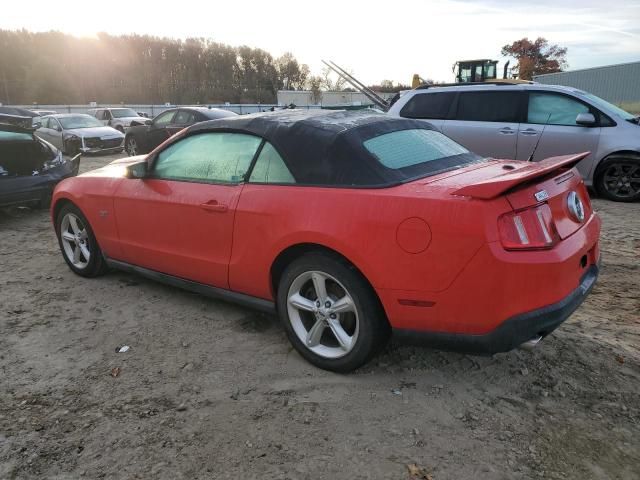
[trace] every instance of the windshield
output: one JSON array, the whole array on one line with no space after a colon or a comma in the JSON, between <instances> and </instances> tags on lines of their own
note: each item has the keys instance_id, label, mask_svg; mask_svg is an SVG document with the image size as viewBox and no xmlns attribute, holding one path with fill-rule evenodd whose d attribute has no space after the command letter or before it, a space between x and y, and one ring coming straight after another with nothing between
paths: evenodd
<instances>
[{"instance_id":1,"label":"windshield","mask_svg":"<svg viewBox=\"0 0 640 480\"><path fill-rule=\"evenodd\" d=\"M64 129L92 128L93 127L102 127L103 125L100 121L95 118L88 115L76 115L72 116L62 117L57 117L61 124Z\"/></svg>"},{"instance_id":2,"label":"windshield","mask_svg":"<svg viewBox=\"0 0 640 480\"><path fill-rule=\"evenodd\" d=\"M632 114L626 111L621 108L616 106L597 96L590 93L582 92L582 95L593 103L597 107L602 110L607 110L616 114L626 120L630 120L636 118Z\"/></svg>"},{"instance_id":3,"label":"windshield","mask_svg":"<svg viewBox=\"0 0 640 480\"><path fill-rule=\"evenodd\" d=\"M124 108L120 109L112 109L111 112L113 117L116 118L134 117L138 117L138 115L134 110L127 108Z\"/></svg>"},{"instance_id":4,"label":"windshield","mask_svg":"<svg viewBox=\"0 0 640 480\"><path fill-rule=\"evenodd\" d=\"M459 144L437 131L421 129L407 129L383 134L364 141L363 145L382 165L388 169L394 170L407 180L426 176L461 167L472 162L483 161L482 157L472 153Z\"/></svg>"}]
</instances>

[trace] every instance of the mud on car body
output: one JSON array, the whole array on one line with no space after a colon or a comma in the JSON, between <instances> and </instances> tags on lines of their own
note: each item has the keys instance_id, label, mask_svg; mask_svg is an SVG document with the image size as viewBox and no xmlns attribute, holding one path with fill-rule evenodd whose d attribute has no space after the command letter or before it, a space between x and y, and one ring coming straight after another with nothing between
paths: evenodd
<instances>
[{"instance_id":1,"label":"mud on car body","mask_svg":"<svg viewBox=\"0 0 640 480\"><path fill-rule=\"evenodd\" d=\"M33 128L12 124L4 123L5 119L0 114L0 207L15 205L34 205L45 208L49 205L52 192L56 184L65 178L77 175L79 166L79 155L70 160L65 159L60 151L49 143L35 136ZM26 117L26 121L30 122L30 118Z\"/></svg>"}]
</instances>

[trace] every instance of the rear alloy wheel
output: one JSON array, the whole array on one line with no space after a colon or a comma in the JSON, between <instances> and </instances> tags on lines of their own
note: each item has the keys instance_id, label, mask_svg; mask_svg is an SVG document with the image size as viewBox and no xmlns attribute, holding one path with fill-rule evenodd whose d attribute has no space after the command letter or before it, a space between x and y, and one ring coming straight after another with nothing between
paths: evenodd
<instances>
[{"instance_id":1,"label":"rear alloy wheel","mask_svg":"<svg viewBox=\"0 0 640 480\"><path fill-rule=\"evenodd\" d=\"M128 155L130 156L134 156L138 155L138 146L135 137L131 136L126 138L125 145L125 149Z\"/></svg>"},{"instance_id":2,"label":"rear alloy wheel","mask_svg":"<svg viewBox=\"0 0 640 480\"><path fill-rule=\"evenodd\" d=\"M282 275L278 292L278 309L290 341L303 357L320 368L340 372L348 372L359 367L375 354L389 336L388 324L377 299L371 288L353 267L324 254L308 254L291 263Z\"/></svg>"},{"instance_id":3,"label":"rear alloy wheel","mask_svg":"<svg viewBox=\"0 0 640 480\"><path fill-rule=\"evenodd\" d=\"M611 200L623 202L632 202L640 199L640 158L626 157L611 157L603 162L596 180L596 185L598 192L603 196Z\"/></svg>"},{"instance_id":4,"label":"rear alloy wheel","mask_svg":"<svg viewBox=\"0 0 640 480\"><path fill-rule=\"evenodd\" d=\"M69 203L61 209L57 216L56 223L56 230L61 251L66 262L72 271L82 276L89 277L100 275L106 271L106 266L99 246L87 220L77 207Z\"/></svg>"}]
</instances>

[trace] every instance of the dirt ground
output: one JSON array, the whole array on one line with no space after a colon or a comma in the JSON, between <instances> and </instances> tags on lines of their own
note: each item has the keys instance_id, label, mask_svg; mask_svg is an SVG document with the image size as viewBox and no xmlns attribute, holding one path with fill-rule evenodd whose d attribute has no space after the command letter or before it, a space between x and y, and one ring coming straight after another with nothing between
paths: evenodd
<instances>
[{"instance_id":1,"label":"dirt ground","mask_svg":"<svg viewBox=\"0 0 640 480\"><path fill-rule=\"evenodd\" d=\"M292 349L276 319L120 272L90 280L73 275L63 261L46 211L13 208L0 213L0 479L154 478L167 479L518 479L541 478L600 479L640 479L640 204L618 204L596 199L593 203L603 219L601 277L592 294L573 316L533 352L519 350L490 357L477 357L391 344L384 353L352 375L336 375L311 367ZM104 164L115 157L83 158L82 171ZM125 353L115 353L121 344L132 347Z\"/></svg>"}]
</instances>

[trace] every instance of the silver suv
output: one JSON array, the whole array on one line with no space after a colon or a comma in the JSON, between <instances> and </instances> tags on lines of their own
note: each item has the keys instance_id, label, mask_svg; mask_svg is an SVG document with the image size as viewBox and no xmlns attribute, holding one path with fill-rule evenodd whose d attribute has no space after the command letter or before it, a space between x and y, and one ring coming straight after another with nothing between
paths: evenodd
<instances>
[{"instance_id":1,"label":"silver suv","mask_svg":"<svg viewBox=\"0 0 640 480\"><path fill-rule=\"evenodd\" d=\"M632 201L640 199L640 131L639 118L589 93L568 87L537 84L506 84L502 83L447 86L426 86L405 92L388 111L390 115L426 120L448 136L476 153L486 157L528 160L534 152L532 160L536 161L553 156L590 151L590 155L577 165L587 185L594 187L602 196L618 201Z\"/></svg>"},{"instance_id":2,"label":"silver suv","mask_svg":"<svg viewBox=\"0 0 640 480\"><path fill-rule=\"evenodd\" d=\"M130 127L133 121L135 125L144 125L148 119L139 115L137 112L130 108L118 107L120 108L100 108L89 110L88 114L93 116L102 122L105 126L109 126L118 130L123 133Z\"/></svg>"}]
</instances>

